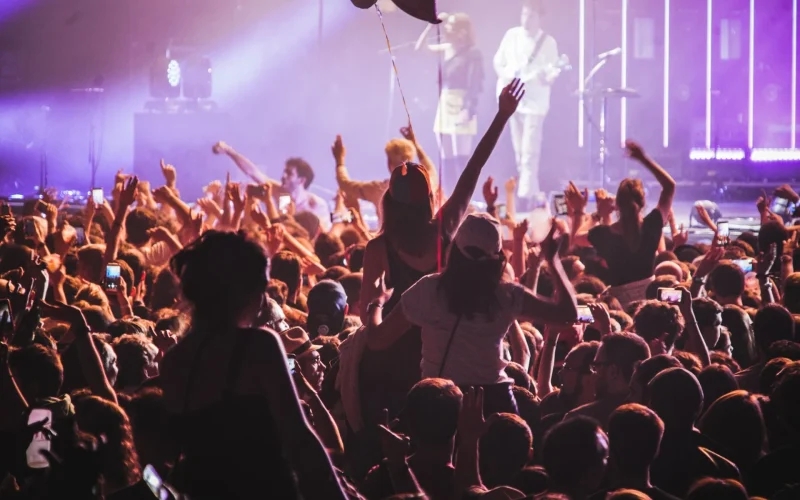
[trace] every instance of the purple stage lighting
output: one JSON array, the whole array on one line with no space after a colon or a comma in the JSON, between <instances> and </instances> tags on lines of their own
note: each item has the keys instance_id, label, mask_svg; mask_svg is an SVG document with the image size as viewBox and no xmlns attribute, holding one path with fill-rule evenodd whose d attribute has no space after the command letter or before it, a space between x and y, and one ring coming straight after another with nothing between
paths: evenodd
<instances>
[{"instance_id":1,"label":"purple stage lighting","mask_svg":"<svg viewBox=\"0 0 800 500\"><path fill-rule=\"evenodd\" d=\"M695 148L690 151L690 160L697 161L707 161L711 160L728 161L740 161L746 159L746 154L745 149L733 148L707 149Z\"/></svg>"},{"instance_id":2,"label":"purple stage lighting","mask_svg":"<svg viewBox=\"0 0 800 500\"><path fill-rule=\"evenodd\" d=\"M800 150L796 149L776 149L756 149L752 150L750 158L752 162L779 162L800 161Z\"/></svg>"}]
</instances>

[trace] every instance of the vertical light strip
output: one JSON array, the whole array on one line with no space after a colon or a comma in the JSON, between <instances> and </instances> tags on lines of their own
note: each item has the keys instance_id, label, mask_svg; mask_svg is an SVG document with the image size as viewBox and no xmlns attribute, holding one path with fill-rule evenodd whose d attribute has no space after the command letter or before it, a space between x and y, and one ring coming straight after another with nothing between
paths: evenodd
<instances>
[{"instance_id":1,"label":"vertical light strip","mask_svg":"<svg viewBox=\"0 0 800 500\"><path fill-rule=\"evenodd\" d=\"M710 150L711 144L711 124L712 120L711 116L712 108L712 103L711 101L712 95L712 28L713 0L707 0L707 23L706 72L706 122L705 147Z\"/></svg>"},{"instance_id":2,"label":"vertical light strip","mask_svg":"<svg viewBox=\"0 0 800 500\"><path fill-rule=\"evenodd\" d=\"M792 20L793 24L792 29L792 70L791 93L791 123L790 127L791 131L791 148L795 150L796 146L797 124L796 126L797 116L797 59L798 55L797 51L798 23L798 0L793 0L793 5Z\"/></svg>"},{"instance_id":3,"label":"vertical light strip","mask_svg":"<svg viewBox=\"0 0 800 500\"><path fill-rule=\"evenodd\" d=\"M749 40L749 54L748 79L748 148L752 150L754 139L754 64L755 56L754 52L755 40L755 0L750 0Z\"/></svg>"},{"instance_id":4,"label":"vertical light strip","mask_svg":"<svg viewBox=\"0 0 800 500\"><path fill-rule=\"evenodd\" d=\"M579 91L580 95L578 114L578 147L582 148L584 145L584 123L585 119L584 110L584 100L585 60L585 16L586 0L579 0L579 43L578 66Z\"/></svg>"},{"instance_id":5,"label":"vertical light strip","mask_svg":"<svg viewBox=\"0 0 800 500\"><path fill-rule=\"evenodd\" d=\"M622 0L622 18L621 22L622 26L621 55L621 88L627 88L628 45L627 43L628 31L628 0ZM621 113L620 117L621 133L621 147L625 147L625 141L627 137L627 100L623 97L621 100Z\"/></svg>"},{"instance_id":6,"label":"vertical light strip","mask_svg":"<svg viewBox=\"0 0 800 500\"><path fill-rule=\"evenodd\" d=\"M669 132L670 118L669 113L670 109L669 105L670 95L670 0L665 0L664 47L664 82L663 137L663 148L669 148Z\"/></svg>"}]
</instances>

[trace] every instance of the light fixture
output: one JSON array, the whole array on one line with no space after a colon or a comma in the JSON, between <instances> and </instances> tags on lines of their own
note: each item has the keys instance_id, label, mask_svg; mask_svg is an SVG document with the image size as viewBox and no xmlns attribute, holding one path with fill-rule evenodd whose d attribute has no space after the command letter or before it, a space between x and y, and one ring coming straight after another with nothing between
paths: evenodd
<instances>
[{"instance_id":1,"label":"light fixture","mask_svg":"<svg viewBox=\"0 0 800 500\"><path fill-rule=\"evenodd\" d=\"M182 80L181 67L178 61L169 57L161 56L152 64L150 74L150 91L151 97L159 99L172 99L180 97Z\"/></svg>"},{"instance_id":2,"label":"light fixture","mask_svg":"<svg viewBox=\"0 0 800 500\"><path fill-rule=\"evenodd\" d=\"M204 56L194 55L185 60L183 66L183 96L188 99L206 99L211 97L213 88L213 73L210 59Z\"/></svg>"}]
</instances>

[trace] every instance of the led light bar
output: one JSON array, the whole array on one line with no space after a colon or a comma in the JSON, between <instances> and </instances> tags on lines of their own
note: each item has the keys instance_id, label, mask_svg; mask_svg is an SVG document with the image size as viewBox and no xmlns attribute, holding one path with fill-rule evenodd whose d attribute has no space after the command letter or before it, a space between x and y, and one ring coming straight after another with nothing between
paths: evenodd
<instances>
[{"instance_id":1,"label":"led light bar","mask_svg":"<svg viewBox=\"0 0 800 500\"><path fill-rule=\"evenodd\" d=\"M800 149L762 148L752 150L750 158L752 162L777 162L800 161Z\"/></svg>"},{"instance_id":2,"label":"led light bar","mask_svg":"<svg viewBox=\"0 0 800 500\"><path fill-rule=\"evenodd\" d=\"M711 126L712 118L711 116L712 108L712 42L713 0L707 0L707 15L706 65L706 123L705 146L709 150L711 146Z\"/></svg>"},{"instance_id":3,"label":"led light bar","mask_svg":"<svg viewBox=\"0 0 800 500\"><path fill-rule=\"evenodd\" d=\"M669 132L670 118L669 114L670 84L670 0L665 0L665 18L664 31L665 35L664 52L664 76L663 127L663 148L669 148Z\"/></svg>"},{"instance_id":4,"label":"led light bar","mask_svg":"<svg viewBox=\"0 0 800 500\"><path fill-rule=\"evenodd\" d=\"M749 36L749 52L748 75L748 138L748 148L752 149L754 144L754 65L755 55L754 51L755 39L755 0L750 0Z\"/></svg>"},{"instance_id":5,"label":"led light bar","mask_svg":"<svg viewBox=\"0 0 800 500\"><path fill-rule=\"evenodd\" d=\"M716 149L704 148L693 148L690 152L690 160L697 161L707 161L711 160L728 161L740 161L746 159L746 153L744 149L736 148L722 148Z\"/></svg>"},{"instance_id":6,"label":"led light bar","mask_svg":"<svg viewBox=\"0 0 800 500\"><path fill-rule=\"evenodd\" d=\"M585 118L584 111L584 93L585 89L584 85L585 75L585 46L586 42L585 37L586 0L579 0L579 44L578 67L579 92L580 96L578 114L578 147L582 148L584 145L584 122Z\"/></svg>"}]
</instances>

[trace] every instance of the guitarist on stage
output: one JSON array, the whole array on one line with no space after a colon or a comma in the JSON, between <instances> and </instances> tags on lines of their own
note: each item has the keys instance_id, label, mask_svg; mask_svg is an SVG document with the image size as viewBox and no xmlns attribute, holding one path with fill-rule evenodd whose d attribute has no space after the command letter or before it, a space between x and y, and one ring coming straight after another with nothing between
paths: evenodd
<instances>
[{"instance_id":1,"label":"guitarist on stage","mask_svg":"<svg viewBox=\"0 0 800 500\"><path fill-rule=\"evenodd\" d=\"M544 11L541 0L523 0L520 26L512 28L506 33L494 58L494 67L498 77L498 89L502 89L514 78L518 77L526 84L526 92L519 106L517 113L512 116L510 126L518 173L518 194L523 209L530 209L531 202L540 194L539 181L539 168L542 141L543 123L549 110L551 86L560 73L564 62L560 61L556 40L542 30L541 21Z\"/></svg>"}]
</instances>

